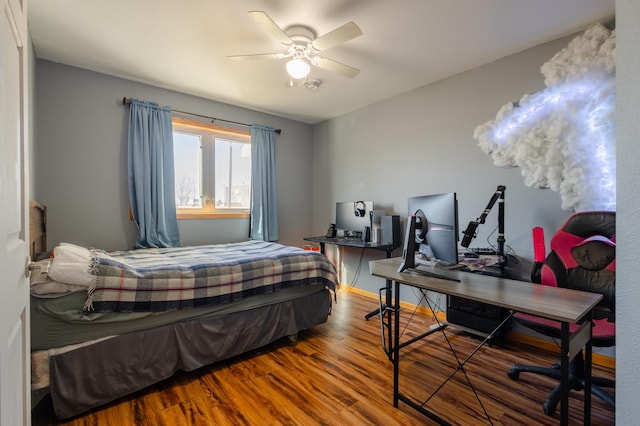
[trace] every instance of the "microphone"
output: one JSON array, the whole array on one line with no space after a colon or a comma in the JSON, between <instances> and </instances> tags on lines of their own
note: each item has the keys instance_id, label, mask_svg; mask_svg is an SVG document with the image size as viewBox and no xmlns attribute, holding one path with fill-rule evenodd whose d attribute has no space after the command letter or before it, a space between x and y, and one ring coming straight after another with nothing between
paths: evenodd
<instances>
[{"instance_id":1,"label":"microphone","mask_svg":"<svg viewBox=\"0 0 640 426\"><path fill-rule=\"evenodd\" d=\"M464 232L464 236L460 246L467 248L471 242L473 238L475 238L477 228L479 224L475 221L471 221Z\"/></svg>"}]
</instances>

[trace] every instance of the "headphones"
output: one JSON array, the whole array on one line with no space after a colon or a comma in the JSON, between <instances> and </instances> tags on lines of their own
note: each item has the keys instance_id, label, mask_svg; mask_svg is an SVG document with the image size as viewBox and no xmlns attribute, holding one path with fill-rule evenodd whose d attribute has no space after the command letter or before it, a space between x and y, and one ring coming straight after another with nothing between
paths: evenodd
<instances>
[{"instance_id":1,"label":"headphones","mask_svg":"<svg viewBox=\"0 0 640 426\"><path fill-rule=\"evenodd\" d=\"M364 201L356 201L354 204L354 213L356 217L364 217L366 212L366 208L365 203Z\"/></svg>"},{"instance_id":2,"label":"headphones","mask_svg":"<svg viewBox=\"0 0 640 426\"><path fill-rule=\"evenodd\" d=\"M415 238L417 242L422 243L426 242L427 235L429 226L428 221L425 214L422 209L418 209L414 214L416 217L416 221Z\"/></svg>"}]
</instances>

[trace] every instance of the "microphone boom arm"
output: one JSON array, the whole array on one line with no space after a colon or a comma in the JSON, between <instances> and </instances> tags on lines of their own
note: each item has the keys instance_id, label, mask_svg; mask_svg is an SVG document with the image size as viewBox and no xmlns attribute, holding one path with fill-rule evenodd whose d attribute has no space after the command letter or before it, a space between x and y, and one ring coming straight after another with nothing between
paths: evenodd
<instances>
[{"instance_id":1,"label":"microphone boom arm","mask_svg":"<svg viewBox=\"0 0 640 426\"><path fill-rule=\"evenodd\" d=\"M477 227L481 224L484 224L487 216L494 206L497 201L499 202L498 209L498 228L497 249L496 251L500 259L500 264L501 272L504 273L505 258L504 253L504 245L505 241L504 230L504 195L506 188L504 185L499 185L481 214L475 221L471 221L464 232L464 236L461 245L464 247L468 247L470 243L476 236Z\"/></svg>"}]
</instances>

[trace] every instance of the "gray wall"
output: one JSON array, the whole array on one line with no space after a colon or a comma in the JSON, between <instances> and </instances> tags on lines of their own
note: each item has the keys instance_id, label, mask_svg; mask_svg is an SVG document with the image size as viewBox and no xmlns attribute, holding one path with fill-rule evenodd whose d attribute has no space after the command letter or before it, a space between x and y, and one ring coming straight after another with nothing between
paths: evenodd
<instances>
[{"instance_id":1,"label":"gray wall","mask_svg":"<svg viewBox=\"0 0 640 426\"><path fill-rule=\"evenodd\" d=\"M282 129L282 134L277 137L276 150L280 242L299 246L311 227L311 195L312 127L306 124L105 75L46 61L38 60L36 72L35 131L33 142L33 184L32 197L48 206L48 248L62 241L97 247L108 250L125 249L133 246L137 233L135 225L128 217L127 165L127 139L128 109L121 104L124 96L155 102L181 110L240 122L264 124ZM247 240L248 219L179 220L181 245L209 244Z\"/></svg>"},{"instance_id":2,"label":"gray wall","mask_svg":"<svg viewBox=\"0 0 640 426\"><path fill-rule=\"evenodd\" d=\"M616 424L623 425L638 424L638 396L640 392L640 363L638 355L640 351L640 341L638 309L640 302L640 289L638 282L640 267L636 254L640 229L640 199L637 192L640 187L640 170L638 166L640 159L640 88L640 48L640 4L635 0L617 0L616 6L617 48L616 82L617 86L617 198L618 204L617 229L622 231L617 234L617 271L616 294L617 328L616 387Z\"/></svg>"},{"instance_id":3,"label":"gray wall","mask_svg":"<svg viewBox=\"0 0 640 426\"><path fill-rule=\"evenodd\" d=\"M502 168L494 166L491 159L479 149L473 135L476 126L495 118L497 111L506 103L520 99L523 94L537 91L545 87L539 67L568 44L572 36L551 42L404 94L314 126L313 156L314 160L313 221L315 233L322 233L328 224L335 220L335 201L373 200L376 207L385 209L388 214L399 214L404 220L408 214L407 197L456 191L459 203L459 223L461 231L481 214L499 184L505 185L505 230L506 244L517 257L519 264L511 264L510 273L515 277L529 279L532 258L531 229L535 226L544 226L548 240L570 213L560 210L560 195L550 190L531 189L525 186L519 168ZM382 282L368 274L368 260L384 257L384 253L366 251L362 268L367 272L360 275L355 286L376 293ZM479 226L477 238L470 243L472 247L487 247L489 234L497 227L497 203L484 224ZM346 249L343 253L343 282L351 283L358 267L361 251ZM496 243L497 233L489 241Z\"/></svg>"}]
</instances>

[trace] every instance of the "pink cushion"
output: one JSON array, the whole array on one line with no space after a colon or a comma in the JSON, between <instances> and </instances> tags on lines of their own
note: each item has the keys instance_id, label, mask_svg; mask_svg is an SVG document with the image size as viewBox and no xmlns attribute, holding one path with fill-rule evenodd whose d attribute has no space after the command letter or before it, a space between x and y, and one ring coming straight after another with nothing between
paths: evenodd
<instances>
[{"instance_id":1,"label":"pink cushion","mask_svg":"<svg viewBox=\"0 0 640 426\"><path fill-rule=\"evenodd\" d=\"M610 339L615 337L615 322L610 322L605 318L601 319L596 319L592 320L593 325L592 334L593 339ZM558 335L559 335L561 327L561 323L557 321L546 319L531 315L522 313L517 313L513 315L517 318L516 319L546 327L557 331ZM573 332L577 330L579 326L578 324L570 324L570 332Z\"/></svg>"}]
</instances>

